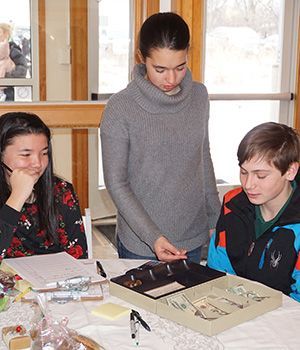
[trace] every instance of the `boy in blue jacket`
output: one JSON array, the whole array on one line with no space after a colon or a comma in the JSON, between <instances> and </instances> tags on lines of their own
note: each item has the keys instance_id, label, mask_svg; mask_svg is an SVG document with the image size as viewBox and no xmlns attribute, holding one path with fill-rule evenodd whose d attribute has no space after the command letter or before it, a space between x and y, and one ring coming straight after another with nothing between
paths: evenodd
<instances>
[{"instance_id":1,"label":"boy in blue jacket","mask_svg":"<svg viewBox=\"0 0 300 350\"><path fill-rule=\"evenodd\" d=\"M237 155L240 168L240 175L241 187L228 192L224 197L221 211L216 228L216 231L211 238L208 255L208 266L212 268L258 281L280 291L300 302L300 191L298 181L296 177L299 167L300 153L300 145L299 136L295 130L283 124L268 122L257 126L248 132L239 145Z\"/></svg>"}]
</instances>

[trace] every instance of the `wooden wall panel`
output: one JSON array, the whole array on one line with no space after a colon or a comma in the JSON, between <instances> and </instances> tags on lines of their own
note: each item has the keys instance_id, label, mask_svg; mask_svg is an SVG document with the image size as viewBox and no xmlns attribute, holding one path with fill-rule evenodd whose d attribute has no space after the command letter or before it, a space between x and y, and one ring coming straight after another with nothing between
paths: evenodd
<instances>
[{"instance_id":1,"label":"wooden wall panel","mask_svg":"<svg viewBox=\"0 0 300 350\"><path fill-rule=\"evenodd\" d=\"M189 27L191 36L191 46L189 54L189 66L192 72L193 79L197 81L203 81L203 62L204 58L202 49L204 44L204 22L205 0L172 0L171 5L172 11L182 16L187 23Z\"/></svg>"},{"instance_id":2,"label":"wooden wall panel","mask_svg":"<svg viewBox=\"0 0 300 350\"><path fill-rule=\"evenodd\" d=\"M144 0L135 0L134 3L134 31L133 35L134 45L134 52L135 62L140 62L140 59L138 53L138 37L139 31L143 22L144 22L145 14Z\"/></svg>"},{"instance_id":3,"label":"wooden wall panel","mask_svg":"<svg viewBox=\"0 0 300 350\"><path fill-rule=\"evenodd\" d=\"M39 100L42 101L46 101L47 97L46 90L46 84L47 80L46 75L46 32L45 25L46 27L45 18L45 0L39 0L38 5L38 26L39 30L38 37L38 41L39 49L38 47L39 57Z\"/></svg>"},{"instance_id":4,"label":"wooden wall panel","mask_svg":"<svg viewBox=\"0 0 300 350\"><path fill-rule=\"evenodd\" d=\"M88 0L72 0L70 3L70 26L71 58L72 100L88 100L88 16ZM72 178L73 184L77 192L80 202L82 213L84 208L88 208L88 130L82 130L72 130Z\"/></svg>"},{"instance_id":5,"label":"wooden wall panel","mask_svg":"<svg viewBox=\"0 0 300 350\"><path fill-rule=\"evenodd\" d=\"M160 0L147 0L146 5L146 16L147 18L153 14L156 13L158 13L160 9Z\"/></svg>"},{"instance_id":6,"label":"wooden wall panel","mask_svg":"<svg viewBox=\"0 0 300 350\"><path fill-rule=\"evenodd\" d=\"M160 6L160 0L135 0L134 5L134 40L135 46L134 50L135 50L134 54L135 60L138 64L139 63L141 62L140 58L138 55L138 35L141 27L146 18L147 18L153 14L159 12Z\"/></svg>"},{"instance_id":7,"label":"wooden wall panel","mask_svg":"<svg viewBox=\"0 0 300 350\"><path fill-rule=\"evenodd\" d=\"M53 102L39 103L0 103L0 115L9 112L25 112L34 113L41 117L41 118L50 128L72 128L76 129L83 128L98 128L105 106L105 103L96 101L92 101L88 102L75 102L63 103L65 102L57 103Z\"/></svg>"},{"instance_id":8,"label":"wooden wall panel","mask_svg":"<svg viewBox=\"0 0 300 350\"><path fill-rule=\"evenodd\" d=\"M71 68L72 80L72 100L88 100L88 7L87 0L72 0L70 3L70 24L71 60L72 64Z\"/></svg>"}]
</instances>

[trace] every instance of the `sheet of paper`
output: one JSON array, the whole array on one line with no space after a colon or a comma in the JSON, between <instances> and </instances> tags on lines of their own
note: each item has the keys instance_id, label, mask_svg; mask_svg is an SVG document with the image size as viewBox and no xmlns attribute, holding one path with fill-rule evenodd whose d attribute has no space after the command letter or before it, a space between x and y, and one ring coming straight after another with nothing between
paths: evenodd
<instances>
[{"instance_id":1,"label":"sheet of paper","mask_svg":"<svg viewBox=\"0 0 300 350\"><path fill-rule=\"evenodd\" d=\"M91 277L93 282L104 281L106 280L95 272L90 266L86 266L66 252L60 252L62 253L39 255L8 259L4 259L4 262L24 279L28 281L34 289L45 289L51 287L55 287L56 282L79 276L86 276Z\"/></svg>"}]
</instances>

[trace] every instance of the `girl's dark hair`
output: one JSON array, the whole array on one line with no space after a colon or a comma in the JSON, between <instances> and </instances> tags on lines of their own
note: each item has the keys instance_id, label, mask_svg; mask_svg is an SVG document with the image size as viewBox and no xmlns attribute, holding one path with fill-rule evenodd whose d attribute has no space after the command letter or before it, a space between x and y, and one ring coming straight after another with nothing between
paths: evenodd
<instances>
[{"instance_id":1,"label":"girl's dark hair","mask_svg":"<svg viewBox=\"0 0 300 350\"><path fill-rule=\"evenodd\" d=\"M141 28L139 35L139 49L143 58L150 57L151 49L166 48L173 50L183 50L189 48L190 35L188 26L184 20L178 15L169 11L164 13L158 13L153 15L146 19Z\"/></svg>"},{"instance_id":2,"label":"girl's dark hair","mask_svg":"<svg viewBox=\"0 0 300 350\"><path fill-rule=\"evenodd\" d=\"M53 166L51 140L51 133L49 128L45 124L37 115L23 112L11 112L2 115L0 118L0 152L1 160L2 162L3 153L8 145L12 144L14 137L32 134L41 134L45 135L48 141L48 156L49 160L48 165L44 172L34 187L35 191L38 209L40 230L44 229L46 231L48 238L52 239L55 243L58 243L58 238L56 232L57 225L56 206L54 195L54 184L55 178L53 172ZM4 205L10 194L10 190L6 180L3 164L0 167L0 207Z\"/></svg>"},{"instance_id":3,"label":"girl's dark hair","mask_svg":"<svg viewBox=\"0 0 300 350\"><path fill-rule=\"evenodd\" d=\"M300 141L299 136L296 130L284 124L272 122L268 122L259 125L250 130L244 137L239 145L237 154L239 165L240 167L246 161L250 160L256 157L262 158L271 164L272 164L280 171L282 175L285 174L291 164L300 161Z\"/></svg>"}]
</instances>

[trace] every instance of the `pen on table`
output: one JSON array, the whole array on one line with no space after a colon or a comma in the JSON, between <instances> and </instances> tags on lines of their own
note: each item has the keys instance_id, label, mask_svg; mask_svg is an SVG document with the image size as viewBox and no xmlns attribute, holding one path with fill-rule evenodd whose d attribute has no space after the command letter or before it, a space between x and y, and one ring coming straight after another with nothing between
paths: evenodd
<instances>
[{"instance_id":1,"label":"pen on table","mask_svg":"<svg viewBox=\"0 0 300 350\"><path fill-rule=\"evenodd\" d=\"M107 276L107 275L104 270L102 264L101 265L100 261L97 260L96 263L97 269L97 273L101 275L102 277L106 278Z\"/></svg>"},{"instance_id":2,"label":"pen on table","mask_svg":"<svg viewBox=\"0 0 300 350\"><path fill-rule=\"evenodd\" d=\"M137 346L138 344L138 331L136 323L135 316L133 312L131 312L130 315L130 326L131 334L131 338L135 340Z\"/></svg>"},{"instance_id":3,"label":"pen on table","mask_svg":"<svg viewBox=\"0 0 300 350\"><path fill-rule=\"evenodd\" d=\"M146 323L139 313L138 311L134 310L132 310L133 315L136 317L141 324L147 331L151 331L151 330L150 326Z\"/></svg>"},{"instance_id":4,"label":"pen on table","mask_svg":"<svg viewBox=\"0 0 300 350\"><path fill-rule=\"evenodd\" d=\"M6 168L11 174L13 172L11 168L6 165L3 161L0 161L3 167Z\"/></svg>"}]
</instances>

